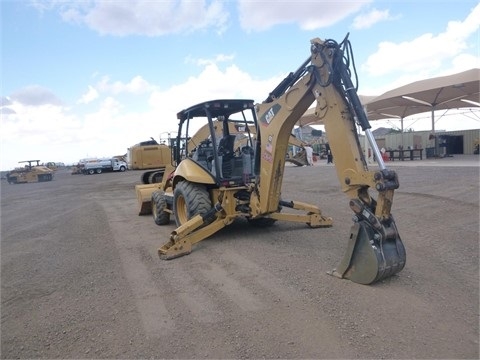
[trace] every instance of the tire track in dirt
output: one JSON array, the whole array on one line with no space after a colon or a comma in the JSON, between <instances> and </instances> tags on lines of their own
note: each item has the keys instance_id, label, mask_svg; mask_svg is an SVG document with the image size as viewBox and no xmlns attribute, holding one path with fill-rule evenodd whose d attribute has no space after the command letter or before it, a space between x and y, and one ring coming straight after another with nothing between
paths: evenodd
<instances>
[{"instance_id":1,"label":"tire track in dirt","mask_svg":"<svg viewBox=\"0 0 480 360\"><path fill-rule=\"evenodd\" d=\"M208 269L201 270L202 275L211 282L213 286L219 289L227 298L238 306L241 310L246 312L253 311L259 311L263 307L260 299L248 288L244 286L237 280L235 278L232 273L225 270L225 268L214 263L210 263Z\"/></svg>"},{"instance_id":2,"label":"tire track in dirt","mask_svg":"<svg viewBox=\"0 0 480 360\"><path fill-rule=\"evenodd\" d=\"M417 198L422 198L439 201L448 203L453 205L470 207L473 209L477 209L478 211L479 205L479 204L456 199L451 197L442 196L430 194L414 192L398 191L397 190L397 195L404 195Z\"/></svg>"},{"instance_id":3,"label":"tire track in dirt","mask_svg":"<svg viewBox=\"0 0 480 360\"><path fill-rule=\"evenodd\" d=\"M312 307L310 301L287 285L282 283L282 279L267 271L259 264L228 248L228 244L221 241L229 236L227 231L216 234L220 249L209 243L208 252L197 245L193 254L170 261L159 260L154 250L162 243L159 238L166 238L175 225L155 226L151 217L139 218L139 222L131 223L133 201L120 201L106 210L115 235L126 276L132 288L146 333L150 336L160 337L168 333L174 333L184 326L183 322L195 322L201 330L203 325L243 323L242 328L256 329L263 334L260 339L254 332L243 333L233 326L222 331L222 338L233 339L242 336L244 342L265 349L265 353L274 356L280 345L283 354L295 353L314 358L326 355L333 357L349 357L349 348L341 344L329 316L317 307ZM135 239L136 230L147 225L152 224L150 239ZM234 347L216 355L235 354L242 349ZM199 352L204 352L208 346L196 343ZM322 347L310 345L322 342Z\"/></svg>"},{"instance_id":4,"label":"tire track in dirt","mask_svg":"<svg viewBox=\"0 0 480 360\"><path fill-rule=\"evenodd\" d=\"M228 248L232 243L214 249L210 247L208 253L195 254L196 259L201 258L203 262L209 266L208 271L203 270L202 274L222 293L227 301L236 304L245 313L242 318L234 321L245 322L245 328L256 328L261 329L267 323L269 332L262 332L263 342L260 347L267 348L274 354L276 350L274 347L269 348L265 343L277 344L278 347L286 346L282 353L300 353L304 356L312 358L325 357L350 357L349 348L341 343L337 328L330 320L327 314L317 307L312 305L311 299L284 283L282 278L266 270L261 265L247 258L236 251ZM249 339L253 344L259 340Z\"/></svg>"},{"instance_id":5,"label":"tire track in dirt","mask_svg":"<svg viewBox=\"0 0 480 360\"><path fill-rule=\"evenodd\" d=\"M267 271L259 264L248 259L239 253L223 246L223 239L218 239L220 250L210 245L207 251L197 248L195 253L166 263L162 261L157 280L172 297L167 301L176 304L166 307L181 309L185 304L189 318L199 322L199 326L204 323L230 324L223 335L226 339L244 337L243 341L255 348L261 348L273 357L282 346L281 354L296 353L310 358L327 357L349 357L349 347L342 344L337 333L338 328L331 321L328 314L324 313L320 308L313 306L311 301L291 287L284 284L282 279ZM247 335L238 329L252 329ZM178 300L182 301L183 305L178 305ZM221 235L229 237L226 232ZM258 333L263 334L258 339Z\"/></svg>"},{"instance_id":6,"label":"tire track in dirt","mask_svg":"<svg viewBox=\"0 0 480 360\"><path fill-rule=\"evenodd\" d=\"M194 275L200 274L201 268L207 266L202 262L187 263L181 259L166 261L161 260L158 257L152 261L158 262L151 267L157 276L155 277L157 286L168 289L163 296L167 297L166 292L174 306L170 306L172 312L181 311L182 308L187 307L182 311L187 311L190 317L198 322L208 324L217 323L223 320L224 314L214 300L208 294L208 284L204 283L203 278Z\"/></svg>"},{"instance_id":7,"label":"tire track in dirt","mask_svg":"<svg viewBox=\"0 0 480 360\"><path fill-rule=\"evenodd\" d=\"M155 282L151 277L151 273L139 254L137 247L135 247L135 230L142 224L136 224L132 225L132 216L133 202L129 201L120 200L114 202L113 206L103 208L108 215L111 230L113 233L124 271L126 277L134 294L138 312L140 315L146 335L152 337L157 337L164 336L174 328L174 323L166 306L162 299L162 295L159 289L154 286Z\"/></svg>"},{"instance_id":8,"label":"tire track in dirt","mask_svg":"<svg viewBox=\"0 0 480 360\"><path fill-rule=\"evenodd\" d=\"M218 257L225 264L224 267L228 267L232 273L237 275L240 279L245 279L245 281L252 281L261 286L263 290L265 290L270 293L272 297L288 303L298 300L298 297L294 291L290 291L281 283L280 279L265 270L254 262L234 251L226 248Z\"/></svg>"}]
</instances>

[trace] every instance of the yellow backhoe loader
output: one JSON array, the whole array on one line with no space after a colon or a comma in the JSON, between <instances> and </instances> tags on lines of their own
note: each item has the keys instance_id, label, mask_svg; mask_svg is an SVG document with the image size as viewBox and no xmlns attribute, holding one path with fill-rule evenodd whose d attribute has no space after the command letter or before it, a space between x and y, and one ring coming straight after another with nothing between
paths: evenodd
<instances>
[{"instance_id":1,"label":"yellow backhoe loader","mask_svg":"<svg viewBox=\"0 0 480 360\"><path fill-rule=\"evenodd\" d=\"M330 227L333 219L323 215L318 206L282 198L281 189L285 166L285 156L292 129L311 104L316 102L315 117L324 124L335 161L336 172L343 191L348 197L354 220L344 258L329 274L363 284L370 284L400 272L405 265L406 254L391 212L394 190L399 187L397 173L386 168L372 134L371 129L351 77L351 46L347 36L340 44L333 40L323 40L316 38L311 41L311 54L298 70L288 75L269 95L262 103L256 104L251 100L236 100L224 99L208 101L190 107L178 113L179 125L177 144L174 150L176 167L165 170L161 183L150 185L136 185L136 191L141 214L151 212L157 225L168 225L173 214L177 227L158 251L160 258L169 260L192 252L192 246L232 223L236 218L246 218L250 223L260 226L268 226L279 220L303 223L312 228ZM361 126L376 156L379 169L369 170L361 149L356 124ZM200 120L208 122L209 134L202 142L181 143L181 139L188 138L189 129L197 125ZM215 121L222 124L220 136L214 126ZM239 138L247 139L237 148Z\"/></svg>"},{"instance_id":2,"label":"yellow backhoe loader","mask_svg":"<svg viewBox=\"0 0 480 360\"><path fill-rule=\"evenodd\" d=\"M31 183L40 182L44 182L53 180L54 171L46 166L40 164L40 160L28 160L24 161L20 161L19 163L27 163L24 167L20 167L13 170L7 173L6 177L9 184ZM36 161L36 165L34 164Z\"/></svg>"}]
</instances>

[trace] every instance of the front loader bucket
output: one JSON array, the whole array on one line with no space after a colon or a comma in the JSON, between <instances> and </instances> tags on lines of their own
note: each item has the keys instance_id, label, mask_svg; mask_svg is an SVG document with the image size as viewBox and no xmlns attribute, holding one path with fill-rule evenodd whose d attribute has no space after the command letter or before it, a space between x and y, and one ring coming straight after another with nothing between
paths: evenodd
<instances>
[{"instance_id":1,"label":"front loader bucket","mask_svg":"<svg viewBox=\"0 0 480 360\"><path fill-rule=\"evenodd\" d=\"M135 187L137 198L139 213L139 215L147 215L152 213L151 201L152 193L159 189L159 184L158 183L154 184L135 185Z\"/></svg>"},{"instance_id":2,"label":"front loader bucket","mask_svg":"<svg viewBox=\"0 0 480 360\"><path fill-rule=\"evenodd\" d=\"M345 278L357 283L364 284L370 284L391 276L401 271L405 265L406 259L406 254L405 249L396 229L392 230L393 235L389 237L383 236L364 221L359 221L352 226L350 239L347 247L347 251L339 266L329 274L342 278ZM392 221L392 228L394 226Z\"/></svg>"}]
</instances>

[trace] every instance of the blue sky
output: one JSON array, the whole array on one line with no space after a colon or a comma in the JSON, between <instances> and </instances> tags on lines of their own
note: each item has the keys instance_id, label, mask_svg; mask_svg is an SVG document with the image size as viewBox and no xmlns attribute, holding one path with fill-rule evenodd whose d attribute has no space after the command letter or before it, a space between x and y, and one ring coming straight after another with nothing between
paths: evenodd
<instances>
[{"instance_id":1,"label":"blue sky","mask_svg":"<svg viewBox=\"0 0 480 360\"><path fill-rule=\"evenodd\" d=\"M260 103L286 74L297 69L309 54L310 40L314 38L342 40L349 32L359 78L359 94L377 95L401 85L429 77L441 76L480 67L480 3L476 1L375 1L365 0L343 1L281 1L275 0L251 1L166 0L128 1L2 0L1 5L1 132L0 170L16 167L18 161L36 158L46 161L77 162L80 158L112 156L126 153L127 147L151 137L158 138L176 130L176 113L187 106L213 98L251 98ZM441 117L435 128L448 130L480 128L480 118L477 111L468 116L458 115L458 121L452 121L450 113ZM427 131L432 125L427 114L406 118L404 127ZM372 127L400 125L394 122L372 122Z\"/></svg>"}]
</instances>

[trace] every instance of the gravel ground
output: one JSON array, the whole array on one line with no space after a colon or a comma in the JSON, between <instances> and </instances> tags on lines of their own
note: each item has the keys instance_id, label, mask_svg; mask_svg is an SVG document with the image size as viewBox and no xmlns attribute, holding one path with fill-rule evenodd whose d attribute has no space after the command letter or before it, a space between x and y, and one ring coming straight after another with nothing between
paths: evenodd
<instances>
[{"instance_id":1,"label":"gravel ground","mask_svg":"<svg viewBox=\"0 0 480 360\"><path fill-rule=\"evenodd\" d=\"M272 358L299 359L312 358L479 359L479 166L474 162L461 167L417 161L413 167L396 162L391 165L399 174L400 188L395 194L393 210L407 253L407 264L402 272L377 284L365 286L325 275L343 258L352 218L346 196L340 192L334 167L323 163L312 167L286 166L281 198L313 203L320 206L324 214L334 218L334 227L326 229L310 229L306 225L278 222L272 228L256 229L239 220L196 246L190 255L170 261L161 261L156 254L157 248L167 241L175 224L157 227L150 216L138 217L134 184L139 183L140 173L133 171L87 176L58 172L53 182L18 185L1 184L1 358L119 359L172 358Z\"/></svg>"}]
</instances>

